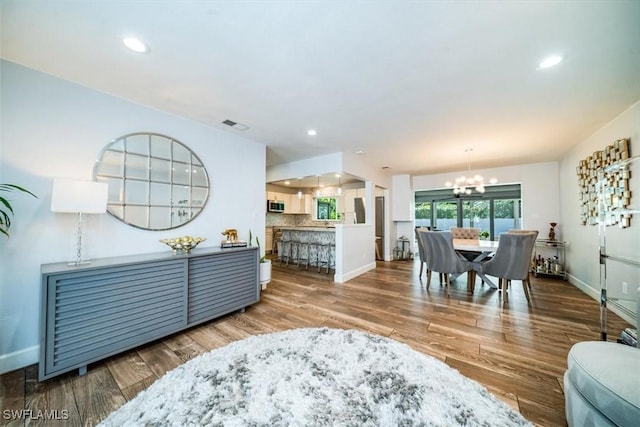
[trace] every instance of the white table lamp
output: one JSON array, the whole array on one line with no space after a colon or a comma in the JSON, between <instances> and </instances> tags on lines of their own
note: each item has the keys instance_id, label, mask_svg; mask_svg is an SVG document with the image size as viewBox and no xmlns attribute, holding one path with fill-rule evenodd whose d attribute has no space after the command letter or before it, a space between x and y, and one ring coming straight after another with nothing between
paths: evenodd
<instances>
[{"instance_id":1,"label":"white table lamp","mask_svg":"<svg viewBox=\"0 0 640 427\"><path fill-rule=\"evenodd\" d=\"M58 213L78 213L78 218L76 256L76 260L69 265L74 265L89 262L89 259L82 259L82 230L83 214L97 214L106 212L108 196L108 184L89 181L82 181L62 179L54 179L53 183L51 203L51 211Z\"/></svg>"}]
</instances>

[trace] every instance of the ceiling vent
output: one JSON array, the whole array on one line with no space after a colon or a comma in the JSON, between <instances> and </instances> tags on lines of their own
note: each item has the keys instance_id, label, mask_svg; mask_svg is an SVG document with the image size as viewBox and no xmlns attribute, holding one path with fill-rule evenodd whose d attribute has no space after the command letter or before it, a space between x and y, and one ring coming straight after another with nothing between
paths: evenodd
<instances>
[{"instance_id":1,"label":"ceiling vent","mask_svg":"<svg viewBox=\"0 0 640 427\"><path fill-rule=\"evenodd\" d=\"M239 123L233 121L228 119L227 119L222 122L222 123L229 126L234 128L235 130L244 131L248 130L249 126Z\"/></svg>"}]
</instances>

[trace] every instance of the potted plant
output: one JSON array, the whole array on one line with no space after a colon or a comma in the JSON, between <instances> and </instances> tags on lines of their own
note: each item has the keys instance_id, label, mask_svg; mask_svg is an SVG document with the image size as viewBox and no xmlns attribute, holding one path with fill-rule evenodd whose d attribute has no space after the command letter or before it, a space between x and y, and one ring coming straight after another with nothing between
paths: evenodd
<instances>
[{"instance_id":1,"label":"potted plant","mask_svg":"<svg viewBox=\"0 0 640 427\"><path fill-rule=\"evenodd\" d=\"M15 214L9 200L1 196L0 197L0 233L4 234L5 236L9 237L9 229L11 225L11 217ZM27 190L17 185L11 184L0 184L0 191L7 192L18 191L26 193L32 196L38 198L34 194Z\"/></svg>"},{"instance_id":2,"label":"potted plant","mask_svg":"<svg viewBox=\"0 0 640 427\"><path fill-rule=\"evenodd\" d=\"M262 290L266 289L267 285L271 280L271 266L272 268L271 260L266 258L266 254L262 255L259 261L259 273L261 288ZM249 245L252 246L252 234L249 230ZM260 251L260 244L258 236L255 237L256 243Z\"/></svg>"}]
</instances>

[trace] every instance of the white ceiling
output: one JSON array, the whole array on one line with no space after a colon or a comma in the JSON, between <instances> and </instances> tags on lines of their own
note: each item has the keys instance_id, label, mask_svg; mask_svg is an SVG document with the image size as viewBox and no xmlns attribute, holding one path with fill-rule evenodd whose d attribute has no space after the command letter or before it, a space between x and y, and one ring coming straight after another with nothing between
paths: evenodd
<instances>
[{"instance_id":1,"label":"white ceiling","mask_svg":"<svg viewBox=\"0 0 640 427\"><path fill-rule=\"evenodd\" d=\"M364 150L367 161L377 167L387 166L389 173L426 174L466 169L465 148L472 147L471 166L479 168L557 160L564 153L640 99L640 1L493 1L489 2L387 1L136 1L9 0L2 3L2 58L114 95L227 130L266 144L268 166L335 152ZM149 54L137 54L123 48L121 36L136 35L152 48ZM535 70L539 61L551 52L566 55L566 61L547 71ZM239 132L220 123L227 118L251 127ZM310 127L319 130L315 138L305 135Z\"/></svg>"}]
</instances>

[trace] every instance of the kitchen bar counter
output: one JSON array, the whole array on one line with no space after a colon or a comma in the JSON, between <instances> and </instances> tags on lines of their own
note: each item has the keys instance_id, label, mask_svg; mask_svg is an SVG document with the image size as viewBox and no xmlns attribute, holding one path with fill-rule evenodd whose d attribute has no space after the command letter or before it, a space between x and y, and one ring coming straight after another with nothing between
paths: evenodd
<instances>
[{"instance_id":1,"label":"kitchen bar counter","mask_svg":"<svg viewBox=\"0 0 640 427\"><path fill-rule=\"evenodd\" d=\"M298 265L302 264L319 268L325 266L327 274L330 268L335 269L335 227L288 227L278 227L282 233L282 239L278 244L278 252L282 258L286 259Z\"/></svg>"},{"instance_id":2,"label":"kitchen bar counter","mask_svg":"<svg viewBox=\"0 0 640 427\"><path fill-rule=\"evenodd\" d=\"M335 232L335 227L307 226L297 226L299 227L291 226L274 226L274 228L285 231L292 231L315 232Z\"/></svg>"}]
</instances>

